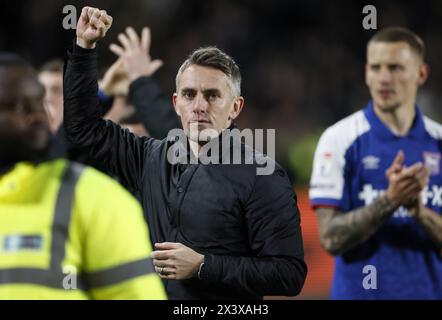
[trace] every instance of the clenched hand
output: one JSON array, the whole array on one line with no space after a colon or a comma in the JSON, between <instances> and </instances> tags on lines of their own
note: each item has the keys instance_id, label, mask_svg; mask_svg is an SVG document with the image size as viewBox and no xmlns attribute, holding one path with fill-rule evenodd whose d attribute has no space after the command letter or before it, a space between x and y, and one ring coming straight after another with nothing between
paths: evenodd
<instances>
[{"instance_id":1,"label":"clenched hand","mask_svg":"<svg viewBox=\"0 0 442 320\"><path fill-rule=\"evenodd\" d=\"M90 49L95 47L97 41L104 37L111 26L113 20L111 16L107 14L106 10L100 10L97 8L87 7L83 7L79 20L77 24L76 34L77 38L77 45L83 48Z\"/></svg>"}]
</instances>

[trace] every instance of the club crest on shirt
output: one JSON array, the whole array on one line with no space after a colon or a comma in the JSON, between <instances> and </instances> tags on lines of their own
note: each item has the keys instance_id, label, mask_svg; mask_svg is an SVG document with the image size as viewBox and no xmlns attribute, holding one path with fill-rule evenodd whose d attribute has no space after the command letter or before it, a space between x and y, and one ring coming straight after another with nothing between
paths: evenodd
<instances>
[{"instance_id":1,"label":"club crest on shirt","mask_svg":"<svg viewBox=\"0 0 442 320\"><path fill-rule=\"evenodd\" d=\"M436 152L424 152L423 155L424 163L430 170L430 174L433 175L438 175L440 172L440 164L441 154Z\"/></svg>"}]
</instances>

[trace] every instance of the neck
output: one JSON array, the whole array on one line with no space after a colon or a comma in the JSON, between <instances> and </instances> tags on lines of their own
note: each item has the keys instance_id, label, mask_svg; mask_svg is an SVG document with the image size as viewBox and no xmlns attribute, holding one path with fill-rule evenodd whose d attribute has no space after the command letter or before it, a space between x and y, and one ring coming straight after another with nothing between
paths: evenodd
<instances>
[{"instance_id":1,"label":"neck","mask_svg":"<svg viewBox=\"0 0 442 320\"><path fill-rule=\"evenodd\" d=\"M208 143L207 141L201 142L202 141L198 142L194 141L188 138L189 143L191 150L192 151L194 155L198 155L199 156L200 149L206 144ZM222 131L218 133L218 138L222 133L223 135L224 130L229 129L233 129L234 127L234 126L231 122L230 125L226 128L222 130Z\"/></svg>"},{"instance_id":2,"label":"neck","mask_svg":"<svg viewBox=\"0 0 442 320\"><path fill-rule=\"evenodd\" d=\"M395 135L400 136L405 136L409 131L413 123L416 113L415 108L413 103L408 105L402 105L392 109L393 110L383 110L375 105L374 108L375 113L380 119Z\"/></svg>"},{"instance_id":3,"label":"neck","mask_svg":"<svg viewBox=\"0 0 442 320\"><path fill-rule=\"evenodd\" d=\"M202 145L199 145L201 144L190 139L188 139L189 141L190 148L192 153L196 156L197 155L199 155L200 147L201 149Z\"/></svg>"}]
</instances>

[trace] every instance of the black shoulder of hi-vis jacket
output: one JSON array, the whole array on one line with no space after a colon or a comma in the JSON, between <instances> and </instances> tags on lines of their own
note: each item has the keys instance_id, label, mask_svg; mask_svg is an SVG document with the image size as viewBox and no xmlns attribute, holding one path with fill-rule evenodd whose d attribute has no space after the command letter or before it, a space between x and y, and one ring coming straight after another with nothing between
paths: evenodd
<instances>
[{"instance_id":1,"label":"black shoulder of hi-vis jacket","mask_svg":"<svg viewBox=\"0 0 442 320\"><path fill-rule=\"evenodd\" d=\"M171 147L178 141L168 138L159 141L153 138L137 137L114 123L101 119L97 110L97 50L85 50L75 45L73 52L69 52L64 77L64 125L69 141L89 150L88 154L94 162L99 162L126 186L139 192L152 243L168 241L181 243L204 255L204 265L200 277L187 280L164 281L170 299L259 299L266 295L297 295L302 288L307 274L300 225L300 217L295 194L284 170L278 164L271 175L257 175L257 164L203 164L199 162L187 164L175 163L169 159L175 152L170 152Z\"/></svg>"}]
</instances>

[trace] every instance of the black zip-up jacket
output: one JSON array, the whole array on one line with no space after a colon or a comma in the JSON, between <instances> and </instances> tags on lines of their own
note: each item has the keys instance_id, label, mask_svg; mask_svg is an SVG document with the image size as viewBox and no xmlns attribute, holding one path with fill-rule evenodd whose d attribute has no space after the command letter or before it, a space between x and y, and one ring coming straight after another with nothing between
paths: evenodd
<instances>
[{"instance_id":1,"label":"black zip-up jacket","mask_svg":"<svg viewBox=\"0 0 442 320\"><path fill-rule=\"evenodd\" d=\"M295 195L284 170L277 165L273 175L257 175L256 164L171 164L167 157L169 147L177 143L174 136L161 140L135 136L112 122L101 119L97 107L97 52L74 46L74 50L68 54L64 77L64 125L67 136L74 143L89 150L88 155L95 162L100 162L126 186L139 191L152 243L168 241L181 243L204 255L204 264L200 277L187 280L164 281L170 299L259 299L266 295L298 295L303 285L307 271L303 256L303 247L300 226L300 216Z\"/></svg>"}]
</instances>

